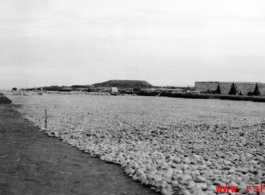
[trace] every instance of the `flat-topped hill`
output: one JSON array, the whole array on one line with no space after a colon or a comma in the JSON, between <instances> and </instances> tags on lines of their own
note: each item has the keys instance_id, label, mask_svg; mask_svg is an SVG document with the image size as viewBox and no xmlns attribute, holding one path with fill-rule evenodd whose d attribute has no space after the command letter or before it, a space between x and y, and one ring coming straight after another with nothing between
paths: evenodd
<instances>
[{"instance_id":1,"label":"flat-topped hill","mask_svg":"<svg viewBox=\"0 0 265 195\"><path fill-rule=\"evenodd\" d=\"M127 88L148 88L152 86L151 84L145 81L137 80L111 80L104 82L100 83L96 83L91 86L98 87L110 87Z\"/></svg>"}]
</instances>

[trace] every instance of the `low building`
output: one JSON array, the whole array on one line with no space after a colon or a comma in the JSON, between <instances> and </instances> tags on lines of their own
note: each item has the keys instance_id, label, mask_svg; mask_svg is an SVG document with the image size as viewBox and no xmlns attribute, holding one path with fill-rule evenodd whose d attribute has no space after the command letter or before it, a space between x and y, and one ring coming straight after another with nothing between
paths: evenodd
<instances>
[{"instance_id":1,"label":"low building","mask_svg":"<svg viewBox=\"0 0 265 195\"><path fill-rule=\"evenodd\" d=\"M211 93L216 90L217 90L218 86L218 83L220 82L195 82L195 90L200 92L203 93Z\"/></svg>"},{"instance_id":2,"label":"low building","mask_svg":"<svg viewBox=\"0 0 265 195\"><path fill-rule=\"evenodd\" d=\"M236 82L232 84L231 89L229 94L234 95L248 95L253 94L254 90L255 92L256 83L246 82Z\"/></svg>"},{"instance_id":3,"label":"low building","mask_svg":"<svg viewBox=\"0 0 265 195\"><path fill-rule=\"evenodd\" d=\"M117 87L111 87L111 95L119 95L119 92Z\"/></svg>"}]
</instances>

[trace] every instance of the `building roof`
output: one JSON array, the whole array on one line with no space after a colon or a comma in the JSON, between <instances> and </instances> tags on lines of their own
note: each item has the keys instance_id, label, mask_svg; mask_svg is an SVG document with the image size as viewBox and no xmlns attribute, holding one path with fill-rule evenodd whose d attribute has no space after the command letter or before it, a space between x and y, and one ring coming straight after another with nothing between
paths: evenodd
<instances>
[{"instance_id":1,"label":"building roof","mask_svg":"<svg viewBox=\"0 0 265 195\"><path fill-rule=\"evenodd\" d=\"M234 83L235 85L236 92L238 93L242 92L244 96L245 95L248 95L248 93L253 93L255 89L256 83L250 83L244 82L246 83Z\"/></svg>"},{"instance_id":2,"label":"building roof","mask_svg":"<svg viewBox=\"0 0 265 195\"><path fill-rule=\"evenodd\" d=\"M218 82L195 82L195 87L196 91L205 92L213 91L217 90L218 84Z\"/></svg>"},{"instance_id":3,"label":"building roof","mask_svg":"<svg viewBox=\"0 0 265 195\"><path fill-rule=\"evenodd\" d=\"M231 89L232 83L228 82L220 82L219 84L220 90L220 94L224 95L228 95Z\"/></svg>"}]
</instances>

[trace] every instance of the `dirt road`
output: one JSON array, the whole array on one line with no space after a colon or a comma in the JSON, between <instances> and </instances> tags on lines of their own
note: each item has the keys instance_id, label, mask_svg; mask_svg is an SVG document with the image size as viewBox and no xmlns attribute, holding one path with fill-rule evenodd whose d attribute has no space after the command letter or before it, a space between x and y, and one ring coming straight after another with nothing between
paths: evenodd
<instances>
[{"instance_id":1,"label":"dirt road","mask_svg":"<svg viewBox=\"0 0 265 195\"><path fill-rule=\"evenodd\" d=\"M0 105L0 195L91 195L153 195L158 194L146 187L142 186L128 177L119 166L106 163L90 156L55 138L48 137L36 127L22 119L21 115L13 109L14 105Z\"/></svg>"}]
</instances>

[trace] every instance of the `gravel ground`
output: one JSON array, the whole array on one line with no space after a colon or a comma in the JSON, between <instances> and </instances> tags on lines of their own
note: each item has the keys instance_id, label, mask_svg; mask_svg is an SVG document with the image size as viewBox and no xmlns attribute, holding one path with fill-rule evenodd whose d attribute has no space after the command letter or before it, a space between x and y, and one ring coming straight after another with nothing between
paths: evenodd
<instances>
[{"instance_id":1,"label":"gravel ground","mask_svg":"<svg viewBox=\"0 0 265 195\"><path fill-rule=\"evenodd\" d=\"M45 96L10 97L14 102L23 105L19 110L27 120L37 125L50 136L56 137L73 146L88 153L92 156L97 156L104 161L119 164L132 179L140 182L165 195L211 195L216 194L216 186L223 186L227 185L238 186L238 194L258 194L252 189L246 191L246 186L265 184L265 123L264 119L265 113L265 104L261 103L212 100L198 100L155 97L112 97L77 95L43 95ZM46 129L44 110L48 112L47 118L48 124Z\"/></svg>"},{"instance_id":2,"label":"gravel ground","mask_svg":"<svg viewBox=\"0 0 265 195\"><path fill-rule=\"evenodd\" d=\"M55 138L47 137L38 127L34 126L23 119L21 115L13 109L14 105L0 105L0 195L92 195L141 195L145 194L150 195L158 194L153 191L143 186L127 177L120 167L116 165L107 163L91 156Z\"/></svg>"}]
</instances>

